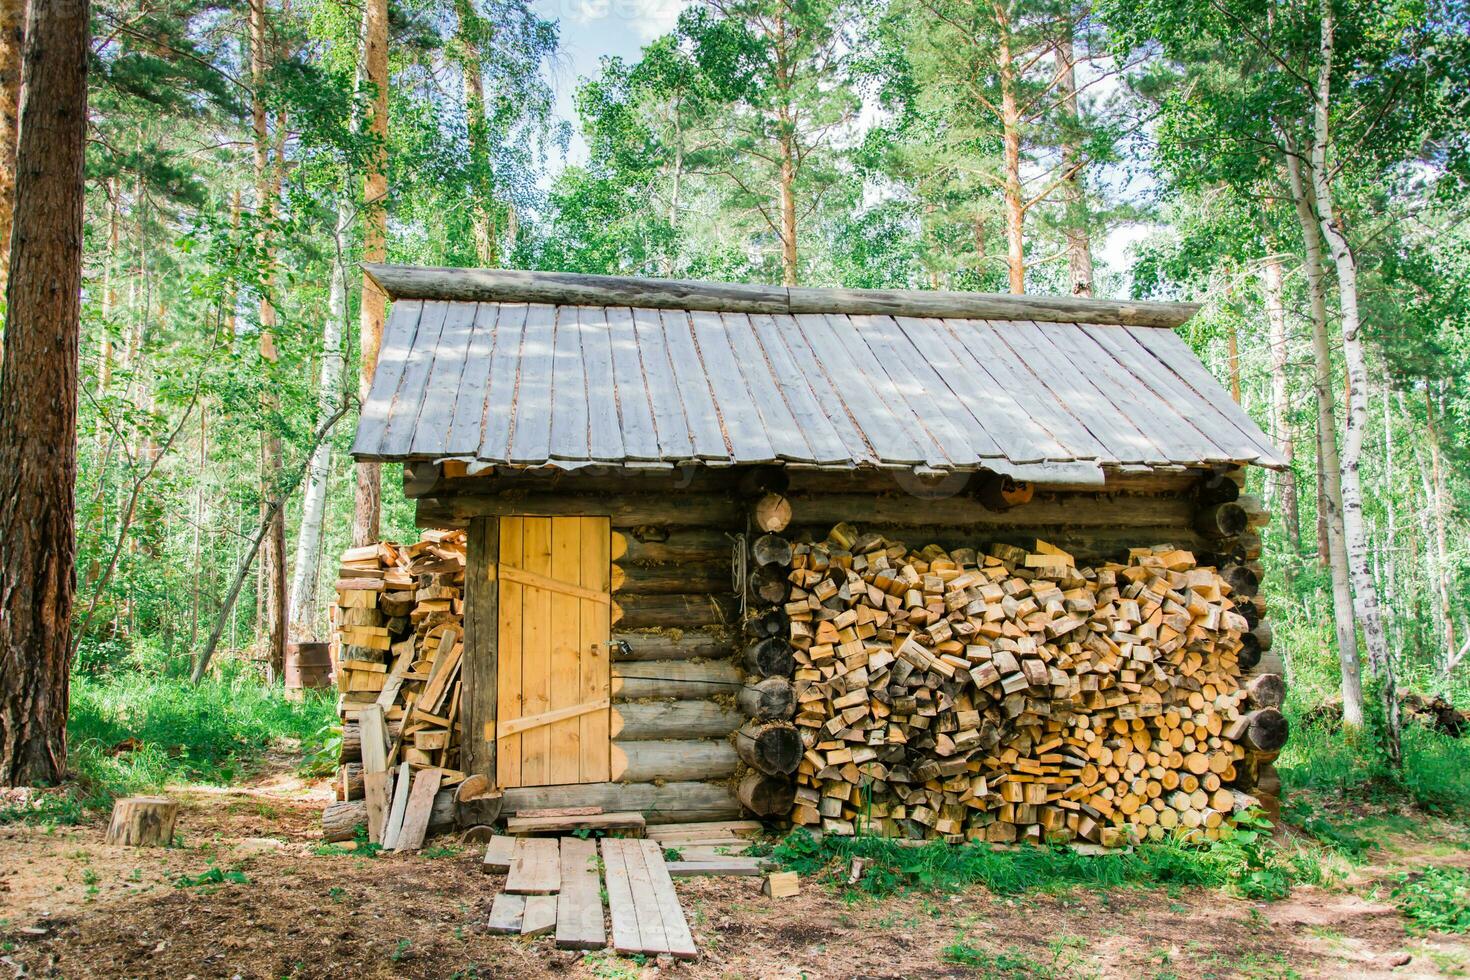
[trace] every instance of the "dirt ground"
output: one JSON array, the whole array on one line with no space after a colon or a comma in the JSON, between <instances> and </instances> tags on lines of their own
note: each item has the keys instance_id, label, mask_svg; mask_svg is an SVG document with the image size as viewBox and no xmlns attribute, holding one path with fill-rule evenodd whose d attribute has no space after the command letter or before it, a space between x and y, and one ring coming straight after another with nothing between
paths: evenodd
<instances>
[{"instance_id":1,"label":"dirt ground","mask_svg":"<svg viewBox=\"0 0 1470 980\"><path fill-rule=\"evenodd\" d=\"M478 848L442 837L420 856L368 856L321 853L316 828L327 790L280 773L226 790L179 787L181 841L172 849L110 848L102 843L103 827L0 826L0 977L238 977L629 978L908 978L954 976L1059 977L1391 977L1462 976L1470 971L1470 944L1464 937L1412 936L1388 899L1387 874L1427 863L1470 863L1470 853L1416 836L1388 838L1370 861L1333 888L1298 888L1286 902L1252 903L1201 890L1124 889L998 898L978 888L960 896L848 900L823 885L806 881L796 899L766 900L754 878L681 879L677 885L702 956L692 963L637 962L610 954L558 952L550 938L523 940L486 934L484 923L502 878L480 873ZM978 966L958 965L944 952L958 942L973 950ZM211 867L227 872L224 881L180 886L178 878L206 875Z\"/></svg>"}]
</instances>

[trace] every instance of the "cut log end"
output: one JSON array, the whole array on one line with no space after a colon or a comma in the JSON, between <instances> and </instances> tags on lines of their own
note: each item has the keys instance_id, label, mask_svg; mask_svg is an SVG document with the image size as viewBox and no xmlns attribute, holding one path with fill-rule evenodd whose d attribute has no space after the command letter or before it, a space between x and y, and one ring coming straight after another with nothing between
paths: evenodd
<instances>
[{"instance_id":1,"label":"cut log end","mask_svg":"<svg viewBox=\"0 0 1470 980\"><path fill-rule=\"evenodd\" d=\"M750 772L741 781L737 790L737 798L743 807L758 817L766 818L784 815L790 811L795 801L796 787L792 780L770 776L757 772Z\"/></svg>"}]
</instances>

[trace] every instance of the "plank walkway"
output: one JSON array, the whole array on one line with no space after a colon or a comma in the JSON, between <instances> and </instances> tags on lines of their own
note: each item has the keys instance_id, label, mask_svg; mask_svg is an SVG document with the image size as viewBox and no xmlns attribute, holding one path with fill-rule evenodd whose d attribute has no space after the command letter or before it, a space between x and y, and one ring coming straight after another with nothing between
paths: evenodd
<instances>
[{"instance_id":1,"label":"plank walkway","mask_svg":"<svg viewBox=\"0 0 1470 980\"><path fill-rule=\"evenodd\" d=\"M765 868L765 860L700 853L700 860L665 861L664 848L686 846L693 852L739 850L750 843L746 836L760 829L754 822L736 821L650 828L650 838L604 838L600 842L574 837L495 836L488 842L482 867L486 872L507 874L504 890L495 897L487 923L488 932L532 936L554 932L557 948L591 950L608 946L603 907L605 893L612 928L612 947L619 953L694 959L698 954L672 878L701 874L758 875ZM558 814L555 818L588 816L592 814Z\"/></svg>"}]
</instances>

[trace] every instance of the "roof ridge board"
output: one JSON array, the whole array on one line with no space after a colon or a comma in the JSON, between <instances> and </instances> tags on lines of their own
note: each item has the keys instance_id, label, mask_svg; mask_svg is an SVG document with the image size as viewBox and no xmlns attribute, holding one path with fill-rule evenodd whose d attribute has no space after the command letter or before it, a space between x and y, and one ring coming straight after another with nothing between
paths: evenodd
<instances>
[{"instance_id":1,"label":"roof ridge board","mask_svg":"<svg viewBox=\"0 0 1470 980\"><path fill-rule=\"evenodd\" d=\"M1071 297L914 290L890 290L795 287L499 269L446 268L366 263L362 268L391 298L457 301L550 303L555 305L616 306L737 313L887 315L1057 322L1097 322L1173 329L1197 312L1198 304L1174 302L1137 302Z\"/></svg>"}]
</instances>

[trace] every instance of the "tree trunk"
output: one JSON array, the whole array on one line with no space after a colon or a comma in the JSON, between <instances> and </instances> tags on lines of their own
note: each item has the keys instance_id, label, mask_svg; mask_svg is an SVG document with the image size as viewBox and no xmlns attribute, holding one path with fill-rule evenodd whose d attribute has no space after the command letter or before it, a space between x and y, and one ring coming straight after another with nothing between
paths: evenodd
<instances>
[{"instance_id":1,"label":"tree trunk","mask_svg":"<svg viewBox=\"0 0 1470 980\"><path fill-rule=\"evenodd\" d=\"M102 321L98 352L97 379L97 390L105 395L110 386L113 363L112 318L117 306L116 259L120 239L119 200L120 189L118 180L114 177L108 181L108 227L106 250L103 262L103 279L101 317Z\"/></svg>"},{"instance_id":2,"label":"tree trunk","mask_svg":"<svg viewBox=\"0 0 1470 980\"><path fill-rule=\"evenodd\" d=\"M798 265L796 204L794 186L796 171L791 135L787 129L788 122L783 118L782 123L780 182L780 207L783 285L794 286L798 284Z\"/></svg>"},{"instance_id":3,"label":"tree trunk","mask_svg":"<svg viewBox=\"0 0 1470 980\"><path fill-rule=\"evenodd\" d=\"M999 31L998 68L1000 78L1002 101L1004 192L1009 280L1009 289L1012 294L1023 294L1025 290L1024 215L1023 186L1021 176L1021 154L1020 115L1017 98L1008 22L1002 15L997 17Z\"/></svg>"},{"instance_id":4,"label":"tree trunk","mask_svg":"<svg viewBox=\"0 0 1470 980\"><path fill-rule=\"evenodd\" d=\"M366 129L373 144L364 181L363 262L380 263L386 259L386 226L388 109L387 0L365 0L364 9L362 79L372 95ZM386 296L364 273L360 309L359 334L360 360L359 399L366 403L377 363L386 312ZM378 541L381 501L381 471L376 462L357 462L352 540L355 547Z\"/></svg>"},{"instance_id":5,"label":"tree trunk","mask_svg":"<svg viewBox=\"0 0 1470 980\"><path fill-rule=\"evenodd\" d=\"M1284 272L1282 262L1273 242L1268 239L1268 254L1263 265L1262 284L1264 304L1269 334L1271 381L1271 436L1288 467L1284 472L1271 474L1269 483L1273 505L1271 509L1281 514L1284 529L1294 560L1300 553L1300 522L1294 468L1295 442L1289 415L1290 409L1288 379L1289 336L1284 296Z\"/></svg>"},{"instance_id":6,"label":"tree trunk","mask_svg":"<svg viewBox=\"0 0 1470 980\"><path fill-rule=\"evenodd\" d=\"M1450 662L1458 652L1456 629L1453 617L1453 569L1448 556L1446 520L1450 507L1441 460L1437 416L1433 395L1426 388L1425 401L1430 468L1429 479L1430 501L1434 524L1436 588L1446 643L1446 663Z\"/></svg>"},{"instance_id":7,"label":"tree trunk","mask_svg":"<svg viewBox=\"0 0 1470 980\"><path fill-rule=\"evenodd\" d=\"M1319 465L1319 518L1326 529L1326 558L1332 582L1333 602L1344 704L1344 723L1354 727L1363 725L1361 670L1342 522L1341 474L1336 437L1335 409L1320 233L1316 221L1311 190L1302 176L1302 161L1292 141L1288 140L1286 164L1304 243L1304 261L1312 319L1315 370L1313 383L1318 409L1317 442Z\"/></svg>"},{"instance_id":8,"label":"tree trunk","mask_svg":"<svg viewBox=\"0 0 1470 980\"><path fill-rule=\"evenodd\" d=\"M15 205L17 146L19 131L22 64L27 8L27 0L0 0L0 276L8 273L12 223Z\"/></svg>"},{"instance_id":9,"label":"tree trunk","mask_svg":"<svg viewBox=\"0 0 1470 980\"><path fill-rule=\"evenodd\" d=\"M259 309L260 351L265 372L277 360L273 332L278 320L271 297L274 275L274 235L268 226L275 217L278 186L271 172L267 111L263 96L268 62L268 27L264 0L250 0L252 99L251 103L257 219L261 224L260 248L265 270ZM260 564L266 656L269 678L273 682L283 675L287 624L285 556L286 545L283 509L278 508L264 539ZM262 395L262 413L267 425L262 433L261 474L263 502L277 494L283 447L271 421L277 410L272 384L265 384Z\"/></svg>"},{"instance_id":10,"label":"tree trunk","mask_svg":"<svg viewBox=\"0 0 1470 980\"><path fill-rule=\"evenodd\" d=\"M1331 151L1330 114L1330 85L1334 47L1334 24L1331 0L1321 0L1321 44L1311 157L1311 168L1317 217L1336 269L1348 393L1346 427L1341 459L1341 482L1343 526L1356 613L1361 627L1371 669L1376 673L1387 725L1386 744L1390 764L1397 768L1400 762L1398 703L1393 672L1372 570L1361 489L1360 464L1368 422L1366 400L1368 396L1366 361L1360 330L1356 260L1335 207L1329 170Z\"/></svg>"},{"instance_id":11,"label":"tree trunk","mask_svg":"<svg viewBox=\"0 0 1470 980\"><path fill-rule=\"evenodd\" d=\"M323 522L331 467L331 446L324 440L311 455L297 544L290 598L290 625L299 639L315 637L320 617L316 602ZM339 202L334 235L334 253L330 276L328 314L323 330L323 349L318 392L319 412L324 418L338 401L343 365L341 345L342 331L347 315L347 271L344 259L345 240L351 220L351 209L345 201Z\"/></svg>"},{"instance_id":12,"label":"tree trunk","mask_svg":"<svg viewBox=\"0 0 1470 980\"><path fill-rule=\"evenodd\" d=\"M32 7L26 29L23 135L17 154L13 247L10 251L3 374L0 378L0 785L57 783L65 774L72 604L74 595L76 439L88 58L90 15L88 0L48 0Z\"/></svg>"},{"instance_id":13,"label":"tree trunk","mask_svg":"<svg viewBox=\"0 0 1470 980\"><path fill-rule=\"evenodd\" d=\"M1091 297L1094 292L1094 270L1091 252L1086 197L1086 187L1079 141L1082 121L1077 91L1075 68L1076 61L1073 34L1076 27L1076 19L1066 21L1056 49L1056 56L1060 63L1058 90L1069 130L1063 141L1062 164L1064 173L1063 194L1067 213L1065 231L1072 295Z\"/></svg>"},{"instance_id":14,"label":"tree trunk","mask_svg":"<svg viewBox=\"0 0 1470 980\"><path fill-rule=\"evenodd\" d=\"M472 233L478 265L489 268L499 265L493 213L493 180L489 179L490 161L487 145L488 135L481 61L476 24L477 15L470 0L457 0L455 7L459 24L457 56L459 60L465 92L465 111L467 124L470 160L476 171L476 180L483 185L473 189L471 202L472 216Z\"/></svg>"}]
</instances>

